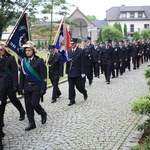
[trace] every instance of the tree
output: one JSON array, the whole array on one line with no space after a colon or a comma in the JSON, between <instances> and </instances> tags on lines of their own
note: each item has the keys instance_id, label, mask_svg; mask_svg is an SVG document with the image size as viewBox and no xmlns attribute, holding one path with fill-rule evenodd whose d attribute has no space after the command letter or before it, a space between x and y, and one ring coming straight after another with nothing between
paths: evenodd
<instances>
[{"instance_id":1,"label":"tree","mask_svg":"<svg viewBox=\"0 0 150 150\"><path fill-rule=\"evenodd\" d=\"M102 27L99 32L98 41L101 42L102 40Z\"/></svg>"},{"instance_id":2,"label":"tree","mask_svg":"<svg viewBox=\"0 0 150 150\"><path fill-rule=\"evenodd\" d=\"M44 45L47 46L48 45L46 39Z\"/></svg>"},{"instance_id":3,"label":"tree","mask_svg":"<svg viewBox=\"0 0 150 150\"><path fill-rule=\"evenodd\" d=\"M122 33L122 28L120 22L118 23L119 22L115 22L115 24L113 26Z\"/></svg>"},{"instance_id":4,"label":"tree","mask_svg":"<svg viewBox=\"0 0 150 150\"><path fill-rule=\"evenodd\" d=\"M0 40L4 29L6 29L7 25L8 25L10 20L12 20L13 16L15 15L15 11L13 10L15 10L13 6L14 4L14 3L10 1L6 1L0 0L0 5L1 3L0 8ZM6 11L7 9L7 13Z\"/></svg>"},{"instance_id":5,"label":"tree","mask_svg":"<svg viewBox=\"0 0 150 150\"><path fill-rule=\"evenodd\" d=\"M40 22L39 18L37 18L36 19L35 14L41 13L41 11L39 11L39 7L43 6L43 10L42 13L52 14L51 15L51 24L53 21L53 15L54 13L65 17L68 15L69 8L67 7L67 3L69 7L74 5L69 5L66 1L67 0L51 0L50 3L49 3L45 1L44 2L40 0L30 0L30 4L28 6L29 18L29 22L35 23L36 22ZM10 0L4 1L6 0L0 0L0 40L2 35L2 34L5 29L11 24L15 24L19 17L22 12L27 4L22 2L23 1L14 0ZM54 36L52 33L52 31L53 27L51 25L50 35L48 36ZM54 12L53 9L55 8L56 8ZM46 20L46 17L45 18Z\"/></svg>"},{"instance_id":6,"label":"tree","mask_svg":"<svg viewBox=\"0 0 150 150\"><path fill-rule=\"evenodd\" d=\"M113 40L111 39L116 39L117 43L118 42L122 39L123 39L123 34L118 30L114 27L112 26L104 26L102 29L102 33L101 34L103 42L104 41L108 39Z\"/></svg>"},{"instance_id":7,"label":"tree","mask_svg":"<svg viewBox=\"0 0 150 150\"><path fill-rule=\"evenodd\" d=\"M68 4L66 0L50 0L50 2L47 2L43 3L43 10L41 12L46 15L49 14L50 14L51 21L50 22L50 34L49 32L50 40L50 45L52 42L52 38L55 34L53 31L54 26L53 25L53 15L56 14L65 18L67 17L69 8L68 6L74 6L69 4L69 2Z\"/></svg>"},{"instance_id":8,"label":"tree","mask_svg":"<svg viewBox=\"0 0 150 150\"><path fill-rule=\"evenodd\" d=\"M97 20L95 15L88 15L86 16L89 20L94 21L92 20Z\"/></svg>"},{"instance_id":9,"label":"tree","mask_svg":"<svg viewBox=\"0 0 150 150\"><path fill-rule=\"evenodd\" d=\"M27 4L26 3L22 3L22 1L14 0L10 0L4 1L6 0L0 0L0 40L2 35L2 34L5 29L12 23L14 24L18 19L24 9ZM30 18L32 21L32 22L36 21L35 13L36 13L38 9L37 5L38 7L40 0L31 0L31 2L29 6L28 5L28 10L30 14Z\"/></svg>"},{"instance_id":10,"label":"tree","mask_svg":"<svg viewBox=\"0 0 150 150\"><path fill-rule=\"evenodd\" d=\"M40 49L41 45L40 40L38 38L37 48Z\"/></svg>"},{"instance_id":11,"label":"tree","mask_svg":"<svg viewBox=\"0 0 150 150\"><path fill-rule=\"evenodd\" d=\"M122 30L122 28L120 22L118 24L119 29L118 27L118 30L122 33L123 33Z\"/></svg>"},{"instance_id":12,"label":"tree","mask_svg":"<svg viewBox=\"0 0 150 150\"><path fill-rule=\"evenodd\" d=\"M141 37L140 38L140 33L138 32L134 32L133 36L133 40L136 39L140 39Z\"/></svg>"},{"instance_id":13,"label":"tree","mask_svg":"<svg viewBox=\"0 0 150 150\"><path fill-rule=\"evenodd\" d=\"M128 37L127 28L126 24L124 24L124 37L127 38Z\"/></svg>"},{"instance_id":14,"label":"tree","mask_svg":"<svg viewBox=\"0 0 150 150\"><path fill-rule=\"evenodd\" d=\"M150 36L150 32L149 31L145 29L146 30L142 30L141 33L141 37L146 41Z\"/></svg>"},{"instance_id":15,"label":"tree","mask_svg":"<svg viewBox=\"0 0 150 150\"><path fill-rule=\"evenodd\" d=\"M42 40L41 44L42 50L44 47L44 42Z\"/></svg>"}]
</instances>

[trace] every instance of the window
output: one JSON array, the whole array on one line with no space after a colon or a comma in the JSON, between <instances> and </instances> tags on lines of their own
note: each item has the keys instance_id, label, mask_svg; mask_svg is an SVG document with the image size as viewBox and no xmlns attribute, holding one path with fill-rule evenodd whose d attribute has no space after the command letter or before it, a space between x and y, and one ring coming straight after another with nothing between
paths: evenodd
<instances>
[{"instance_id":1,"label":"window","mask_svg":"<svg viewBox=\"0 0 150 150\"><path fill-rule=\"evenodd\" d=\"M138 18L142 18L143 17L143 13L142 12L138 12Z\"/></svg>"},{"instance_id":2,"label":"window","mask_svg":"<svg viewBox=\"0 0 150 150\"><path fill-rule=\"evenodd\" d=\"M122 18L127 18L127 14L126 13L122 13Z\"/></svg>"},{"instance_id":3,"label":"window","mask_svg":"<svg viewBox=\"0 0 150 150\"><path fill-rule=\"evenodd\" d=\"M134 18L135 16L135 14L134 13L130 13L130 18Z\"/></svg>"},{"instance_id":4,"label":"window","mask_svg":"<svg viewBox=\"0 0 150 150\"><path fill-rule=\"evenodd\" d=\"M147 29L149 29L150 28L150 24L144 24L144 28Z\"/></svg>"},{"instance_id":5,"label":"window","mask_svg":"<svg viewBox=\"0 0 150 150\"><path fill-rule=\"evenodd\" d=\"M131 24L130 27L130 32L134 32L134 24Z\"/></svg>"}]
</instances>

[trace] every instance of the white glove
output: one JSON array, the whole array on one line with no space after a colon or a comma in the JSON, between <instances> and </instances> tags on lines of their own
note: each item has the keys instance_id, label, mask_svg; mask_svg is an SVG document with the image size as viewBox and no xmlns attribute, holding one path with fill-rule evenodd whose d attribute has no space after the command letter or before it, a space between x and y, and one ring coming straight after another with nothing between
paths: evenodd
<instances>
[{"instance_id":1,"label":"white glove","mask_svg":"<svg viewBox=\"0 0 150 150\"><path fill-rule=\"evenodd\" d=\"M84 78L85 76L85 74L81 74L81 77Z\"/></svg>"}]
</instances>

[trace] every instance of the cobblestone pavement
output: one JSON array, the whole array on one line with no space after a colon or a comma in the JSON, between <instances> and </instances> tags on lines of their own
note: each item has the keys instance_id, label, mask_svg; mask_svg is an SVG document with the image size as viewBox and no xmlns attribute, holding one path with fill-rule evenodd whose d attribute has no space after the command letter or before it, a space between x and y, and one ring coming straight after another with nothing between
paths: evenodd
<instances>
[{"instance_id":1,"label":"cobblestone pavement","mask_svg":"<svg viewBox=\"0 0 150 150\"><path fill-rule=\"evenodd\" d=\"M61 96L56 103L51 104L51 96L52 88L48 89L46 94L44 97L44 103L42 103L48 114L47 123L41 126L41 116L35 114L35 117L37 128L29 132L25 132L25 128L28 124L27 118L21 122L18 121L19 113L11 103L7 105L5 116L5 124L4 131L6 135L3 142L5 147L4 150L116 150L129 149L128 141L132 132L136 131L135 128L141 117L136 115L131 112L131 102L141 95L147 95L148 89L145 78L143 74L148 64L144 64L137 70L126 71L124 75L112 80L110 85L107 85L104 78L104 75L101 75L100 78L94 78L93 84L90 86L86 82L86 88L88 92L88 98L85 102L83 99L83 95L77 92L76 100L76 104L72 106L68 107L68 82L59 85L62 92ZM24 101L25 100L21 99L22 104L24 105Z\"/></svg>"}]
</instances>

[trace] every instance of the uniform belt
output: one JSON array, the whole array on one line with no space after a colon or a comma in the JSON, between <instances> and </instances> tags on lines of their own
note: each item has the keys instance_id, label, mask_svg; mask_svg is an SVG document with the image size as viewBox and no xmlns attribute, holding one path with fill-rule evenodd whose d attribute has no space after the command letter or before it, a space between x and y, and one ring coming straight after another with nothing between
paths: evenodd
<instances>
[{"instance_id":1,"label":"uniform belt","mask_svg":"<svg viewBox=\"0 0 150 150\"><path fill-rule=\"evenodd\" d=\"M28 86L32 86L37 84L34 82L26 82Z\"/></svg>"}]
</instances>

